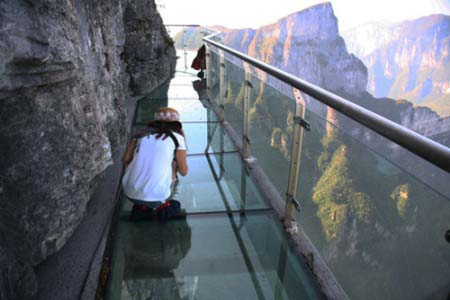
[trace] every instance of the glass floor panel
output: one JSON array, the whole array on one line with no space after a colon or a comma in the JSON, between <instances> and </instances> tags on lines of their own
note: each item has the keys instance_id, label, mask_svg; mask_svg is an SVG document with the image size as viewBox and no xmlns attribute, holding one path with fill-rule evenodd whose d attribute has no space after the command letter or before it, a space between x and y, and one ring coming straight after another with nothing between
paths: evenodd
<instances>
[{"instance_id":1,"label":"glass floor panel","mask_svg":"<svg viewBox=\"0 0 450 300\"><path fill-rule=\"evenodd\" d=\"M197 54L197 51L192 50L176 49L177 61L176 65L176 69L177 73L183 72L194 73L196 72L196 70L191 68L192 63Z\"/></svg>"},{"instance_id":2,"label":"glass floor panel","mask_svg":"<svg viewBox=\"0 0 450 300\"><path fill-rule=\"evenodd\" d=\"M180 120L183 122L213 122L218 120L216 115L212 110L210 105L208 101L192 100L179 100L169 99L168 106L177 109L180 113Z\"/></svg>"},{"instance_id":3,"label":"glass floor panel","mask_svg":"<svg viewBox=\"0 0 450 300\"><path fill-rule=\"evenodd\" d=\"M221 124L217 122L211 122L207 123L184 123L183 128L185 135L188 149L187 151L188 155L204 154L206 149L207 153L230 152L237 151L237 150L231 140L225 132ZM142 125L138 125L133 127L133 135L138 134L143 134L148 131L147 126Z\"/></svg>"},{"instance_id":4,"label":"glass floor panel","mask_svg":"<svg viewBox=\"0 0 450 300\"><path fill-rule=\"evenodd\" d=\"M171 99L196 99L200 98L196 90L194 90L193 85L191 80L190 85L172 85L172 81L170 87L168 91L168 98Z\"/></svg>"},{"instance_id":5,"label":"glass floor panel","mask_svg":"<svg viewBox=\"0 0 450 300\"><path fill-rule=\"evenodd\" d=\"M176 88L174 87L183 86L188 86L192 87L194 82L199 79L197 76L184 76L180 77L176 77L170 80L170 86Z\"/></svg>"},{"instance_id":6,"label":"glass floor panel","mask_svg":"<svg viewBox=\"0 0 450 300\"><path fill-rule=\"evenodd\" d=\"M305 272L305 268L290 250L278 224L278 220L270 213L263 214L249 214L244 218L236 214L230 216L224 215L215 215L188 217L184 219L175 219L165 224L154 222L132 223L124 220L120 221L113 247L112 262L106 290L106 299L197 299L322 299L310 276Z\"/></svg>"},{"instance_id":7,"label":"glass floor panel","mask_svg":"<svg viewBox=\"0 0 450 300\"><path fill-rule=\"evenodd\" d=\"M266 209L270 208L265 202L243 167L239 154L231 153L224 154L192 156L188 157L189 172L186 177L179 176L179 182L176 187L172 198L180 201L182 209L185 209L186 213L223 212L236 211L241 209L245 210ZM122 210L122 215L127 215L131 212L132 204L130 201L125 201Z\"/></svg>"},{"instance_id":8,"label":"glass floor panel","mask_svg":"<svg viewBox=\"0 0 450 300\"><path fill-rule=\"evenodd\" d=\"M194 154L205 153L205 149L209 153L226 152L235 151L237 150L231 140L225 132L221 124L219 123L183 123L183 129L185 133L186 138L186 142L188 146L188 154Z\"/></svg>"},{"instance_id":9,"label":"glass floor panel","mask_svg":"<svg viewBox=\"0 0 450 300\"><path fill-rule=\"evenodd\" d=\"M180 113L180 118L181 122L215 122L218 120L208 101L192 100L151 99L147 100L142 100L138 101L136 110L135 121L135 125L142 125L147 123L153 119L154 113L158 108L168 106L177 109Z\"/></svg>"}]
</instances>

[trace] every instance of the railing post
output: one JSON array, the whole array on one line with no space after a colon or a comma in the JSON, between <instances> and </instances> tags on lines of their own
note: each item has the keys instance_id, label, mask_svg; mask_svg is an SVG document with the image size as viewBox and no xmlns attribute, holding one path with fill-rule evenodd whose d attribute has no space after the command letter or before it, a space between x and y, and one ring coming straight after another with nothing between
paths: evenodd
<instances>
[{"instance_id":1,"label":"railing post","mask_svg":"<svg viewBox=\"0 0 450 300\"><path fill-rule=\"evenodd\" d=\"M184 60L185 66L185 70L186 72L188 68L187 61L187 46L188 45L184 44Z\"/></svg>"},{"instance_id":2,"label":"railing post","mask_svg":"<svg viewBox=\"0 0 450 300\"><path fill-rule=\"evenodd\" d=\"M305 114L306 108L305 110L306 103L300 91L294 88L293 89L295 100L295 110L293 139L289 174L287 197L285 212L284 221L287 222L291 221L294 209L300 210L300 205L295 198L296 196L299 171L303 136L303 131L304 127L309 131L309 124L304 120Z\"/></svg>"},{"instance_id":3,"label":"railing post","mask_svg":"<svg viewBox=\"0 0 450 300\"><path fill-rule=\"evenodd\" d=\"M185 71L187 71L187 52L186 35L187 32L184 26L183 27L183 38L184 44L183 42L184 57Z\"/></svg>"},{"instance_id":4,"label":"railing post","mask_svg":"<svg viewBox=\"0 0 450 300\"><path fill-rule=\"evenodd\" d=\"M211 65L211 50L209 45L205 43L206 55L206 81L207 91L209 92L211 88Z\"/></svg>"},{"instance_id":5,"label":"railing post","mask_svg":"<svg viewBox=\"0 0 450 300\"><path fill-rule=\"evenodd\" d=\"M241 198L240 209L240 213L241 215L245 214L246 203L247 193L246 194L247 188L247 177L246 168L244 164L242 164L241 171L241 189L240 194Z\"/></svg>"},{"instance_id":6,"label":"railing post","mask_svg":"<svg viewBox=\"0 0 450 300\"><path fill-rule=\"evenodd\" d=\"M224 121L224 100L226 87L225 86L225 57L223 51L219 51L220 57L220 72L219 77L220 83L219 81L220 87L220 96L218 100L220 109L219 114L219 121L222 122Z\"/></svg>"},{"instance_id":7,"label":"railing post","mask_svg":"<svg viewBox=\"0 0 450 300\"><path fill-rule=\"evenodd\" d=\"M250 73L249 71L245 71L244 101L244 105L243 109L244 111L243 126L242 149L242 155L244 160L249 158L249 114L250 100L251 90Z\"/></svg>"}]
</instances>

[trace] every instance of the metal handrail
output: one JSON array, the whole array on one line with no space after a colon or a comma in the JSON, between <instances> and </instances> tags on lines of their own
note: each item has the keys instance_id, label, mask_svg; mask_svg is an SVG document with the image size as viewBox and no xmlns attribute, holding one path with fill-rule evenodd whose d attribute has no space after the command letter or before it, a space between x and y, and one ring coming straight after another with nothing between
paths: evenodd
<instances>
[{"instance_id":1,"label":"metal handrail","mask_svg":"<svg viewBox=\"0 0 450 300\"><path fill-rule=\"evenodd\" d=\"M450 149L436 142L371 111L315 85L286 72L251 57L241 52L226 46L210 39L221 32L216 32L203 38L203 41L233 55L297 89L340 112L355 121L385 137L391 141L401 146L447 172L450 172Z\"/></svg>"}]
</instances>

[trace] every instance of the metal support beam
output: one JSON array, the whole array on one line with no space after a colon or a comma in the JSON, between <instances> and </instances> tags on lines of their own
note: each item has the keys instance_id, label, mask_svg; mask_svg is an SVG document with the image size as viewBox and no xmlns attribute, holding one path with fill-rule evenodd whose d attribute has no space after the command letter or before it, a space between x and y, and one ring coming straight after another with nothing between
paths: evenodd
<instances>
[{"instance_id":1,"label":"metal support beam","mask_svg":"<svg viewBox=\"0 0 450 300\"><path fill-rule=\"evenodd\" d=\"M243 158L244 160L248 158L249 156L249 113L250 103L251 89L250 74L247 70L245 73L244 100L244 104L243 111L244 109L243 128L242 153Z\"/></svg>"},{"instance_id":2,"label":"metal support beam","mask_svg":"<svg viewBox=\"0 0 450 300\"><path fill-rule=\"evenodd\" d=\"M294 209L300 210L300 205L295 199L297 191L298 179L302 146L303 134L304 128L302 122L295 121L294 124L294 128L292 148L290 163L289 177L288 186L287 197L284 220L285 222L289 222L292 218L293 213ZM295 100L295 116L297 120L303 120L304 120L305 114L306 109L305 108L306 102L303 97L300 91L294 88L293 89Z\"/></svg>"},{"instance_id":3,"label":"metal support beam","mask_svg":"<svg viewBox=\"0 0 450 300\"><path fill-rule=\"evenodd\" d=\"M241 198L240 209L240 213L241 215L245 214L246 205L247 191L247 172L245 166L245 164L242 164L241 171L241 187L240 192Z\"/></svg>"}]
</instances>

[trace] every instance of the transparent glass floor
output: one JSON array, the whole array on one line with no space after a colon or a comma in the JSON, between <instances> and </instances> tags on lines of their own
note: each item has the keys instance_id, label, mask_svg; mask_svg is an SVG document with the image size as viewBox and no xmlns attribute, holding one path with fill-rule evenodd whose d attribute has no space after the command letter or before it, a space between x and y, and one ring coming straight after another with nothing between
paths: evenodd
<instances>
[{"instance_id":1,"label":"transparent glass floor","mask_svg":"<svg viewBox=\"0 0 450 300\"><path fill-rule=\"evenodd\" d=\"M168 99L145 99L138 101L136 110L135 123L137 125L143 125L152 120L154 112L161 107L168 106L177 109L180 113L180 122L217 122L217 118L213 111L212 111L210 103L206 100L190 99Z\"/></svg>"},{"instance_id":2,"label":"transparent glass floor","mask_svg":"<svg viewBox=\"0 0 450 300\"><path fill-rule=\"evenodd\" d=\"M203 123L183 123L183 129L187 146L187 151L188 155L192 155L208 153L237 152L237 150L231 140L225 132L221 124L217 122L207 122ZM135 126L134 134L145 134L148 130L146 126L142 125L143 126Z\"/></svg>"},{"instance_id":3,"label":"transparent glass floor","mask_svg":"<svg viewBox=\"0 0 450 300\"><path fill-rule=\"evenodd\" d=\"M106 292L106 299L322 299L305 268L290 250L282 235L278 221L271 213L259 214L255 213L242 217L237 214L229 215L212 215L196 216L173 220L165 224L155 223L137 223L123 222L116 235L109 282Z\"/></svg>"},{"instance_id":4,"label":"transparent glass floor","mask_svg":"<svg viewBox=\"0 0 450 300\"><path fill-rule=\"evenodd\" d=\"M154 221L131 222L127 219L133 206L123 193L119 201L120 212L115 229L110 236L110 267L103 299L149 299L323 299L316 284L302 261L290 250L280 222L262 196L253 181L248 175L240 155L205 100L172 99L168 90L187 87L181 84L177 73L174 85L154 93L157 97L147 97L137 103L133 132L145 131L145 123L150 121L154 111L161 106L172 106L180 111L187 142L189 172L187 176L180 177L172 198L180 201L183 211L180 216L164 224ZM189 77L183 73L180 77Z\"/></svg>"}]
</instances>

